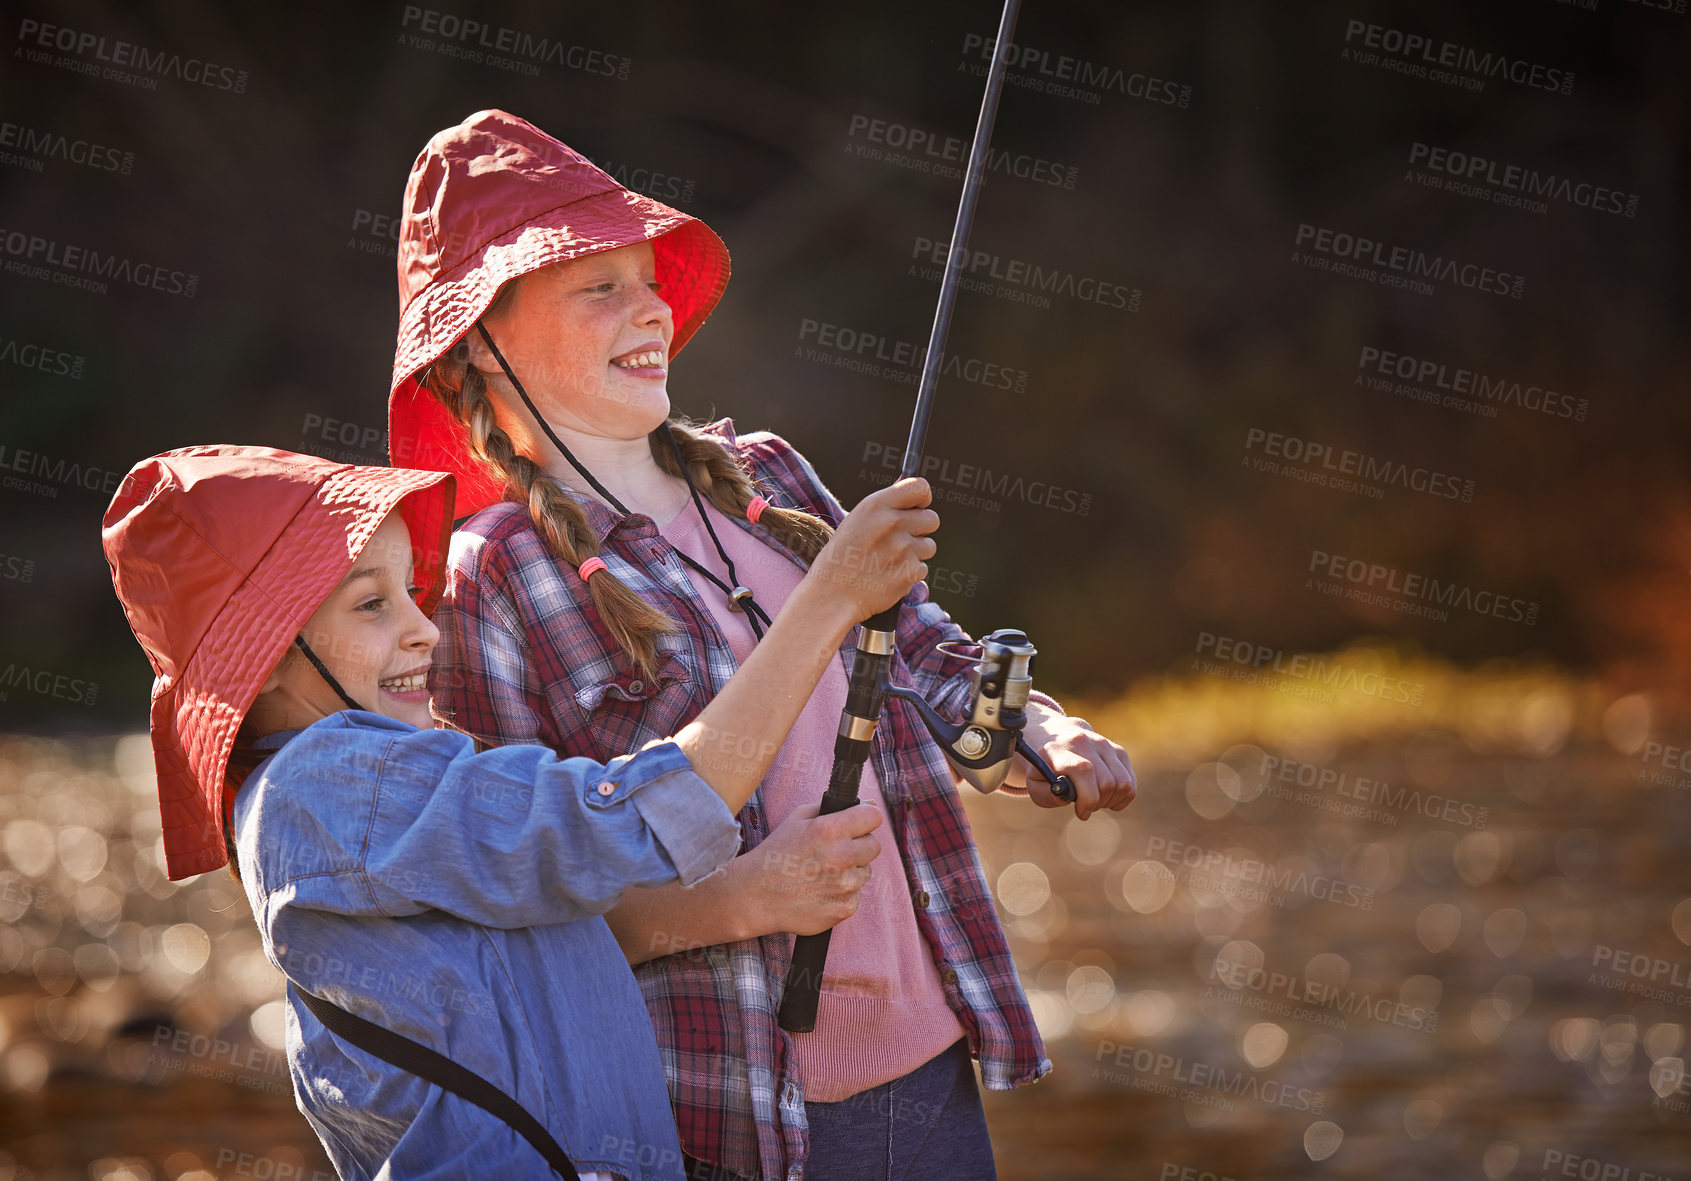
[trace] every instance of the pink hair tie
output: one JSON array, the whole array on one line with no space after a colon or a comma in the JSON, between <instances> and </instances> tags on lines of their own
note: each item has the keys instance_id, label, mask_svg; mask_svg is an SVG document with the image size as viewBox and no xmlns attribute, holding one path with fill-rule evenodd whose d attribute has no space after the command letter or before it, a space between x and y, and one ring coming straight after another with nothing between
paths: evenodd
<instances>
[{"instance_id":1,"label":"pink hair tie","mask_svg":"<svg viewBox=\"0 0 1691 1181\"><path fill-rule=\"evenodd\" d=\"M594 572L607 569L606 563L599 557L595 556L588 559L578 567L578 573L584 584Z\"/></svg>"},{"instance_id":2,"label":"pink hair tie","mask_svg":"<svg viewBox=\"0 0 1691 1181\"><path fill-rule=\"evenodd\" d=\"M746 511L746 518L753 523L757 523L764 509L769 507L769 502L759 495L754 495L748 504Z\"/></svg>"}]
</instances>

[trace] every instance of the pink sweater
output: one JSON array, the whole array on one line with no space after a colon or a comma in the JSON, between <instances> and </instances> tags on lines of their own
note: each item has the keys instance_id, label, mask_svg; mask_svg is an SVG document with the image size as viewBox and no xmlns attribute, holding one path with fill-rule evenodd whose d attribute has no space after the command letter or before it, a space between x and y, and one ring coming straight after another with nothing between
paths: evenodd
<instances>
[{"instance_id":1,"label":"pink sweater","mask_svg":"<svg viewBox=\"0 0 1691 1181\"><path fill-rule=\"evenodd\" d=\"M792 1035L800 1078L807 1101L836 1102L910 1072L965 1035L945 998L935 963L914 919L914 905L888 819L874 833L882 843L855 913L833 929L815 1032ZM847 672L838 660L828 666L758 790L771 829L798 806L817 803L827 783L813 769L831 766L834 740L847 692ZM805 573L775 544L749 534L704 500L717 536L734 562L739 583L749 588L772 620ZM695 508L690 505L659 531L670 543L730 586L734 585ZM749 657L757 641L744 614L730 609L726 594L696 571L686 568L740 665ZM883 794L872 764L864 765L860 796L887 815Z\"/></svg>"}]
</instances>

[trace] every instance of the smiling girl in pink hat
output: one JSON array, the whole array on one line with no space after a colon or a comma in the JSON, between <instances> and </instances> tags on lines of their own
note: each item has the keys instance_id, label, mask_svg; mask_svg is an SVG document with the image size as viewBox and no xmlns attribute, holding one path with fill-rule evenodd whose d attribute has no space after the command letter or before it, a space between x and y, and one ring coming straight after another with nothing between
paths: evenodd
<instances>
[{"instance_id":1,"label":"smiling girl in pink hat","mask_svg":"<svg viewBox=\"0 0 1691 1181\"><path fill-rule=\"evenodd\" d=\"M134 467L106 511L103 539L117 594L156 675L150 721L170 878L213 870L234 856L269 959L286 977L288 1062L297 1101L343 1178L422 1178L583 1176L678 1180L682 1163L657 1046L627 964L601 915L631 886L695 887L735 854L741 837L733 817L757 784L834 649L863 611L892 604L919 575L935 521L920 480L887 488L853 514L800 587L806 610L769 630L756 677L743 679L687 724L605 759L563 757L536 745L477 752L469 735L435 726L426 689L439 633L428 617L443 592L445 546L453 515L453 477L436 472L350 466L265 448L213 446L173 450ZM725 732L745 740L724 754L717 737Z\"/></svg>"},{"instance_id":2,"label":"smiling girl in pink hat","mask_svg":"<svg viewBox=\"0 0 1691 1181\"><path fill-rule=\"evenodd\" d=\"M482 111L434 136L414 164L405 195L398 259L401 313L389 413L393 461L456 473L468 521L454 536L431 691L454 723L492 744L542 744L560 753L605 759L683 725L748 677L776 625L805 609L794 594L845 512L794 447L770 432L738 433L729 418L702 427L670 414L670 366L722 296L730 270L726 248L701 221L635 193L532 124L501 111ZM946 760L904 702L890 702L875 734L859 807L817 818L854 645L842 644L740 817L746 851L702 888L633 890L606 917L635 970L657 1032L690 1176L790 1178L992 1177L994 1164L970 1059L992 1089L1028 1084L1049 1071ZM1076 815L1128 805L1136 789L1124 751L1035 693L1027 735L1077 787ZM890 673L957 721L972 670L938 645L973 643L919 584L903 599ZM787 1035L775 1020L794 934L835 928L815 1032ZM1040 806L1062 806L1038 781L1026 788ZM1027 782L1020 759L1009 783Z\"/></svg>"}]
</instances>

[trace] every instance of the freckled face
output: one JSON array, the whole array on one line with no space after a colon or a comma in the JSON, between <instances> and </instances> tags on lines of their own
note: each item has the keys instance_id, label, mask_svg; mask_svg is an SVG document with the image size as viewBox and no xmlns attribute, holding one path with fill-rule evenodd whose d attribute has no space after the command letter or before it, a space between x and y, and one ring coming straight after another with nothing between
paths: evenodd
<instances>
[{"instance_id":1,"label":"freckled face","mask_svg":"<svg viewBox=\"0 0 1691 1181\"><path fill-rule=\"evenodd\" d=\"M520 278L512 301L482 319L491 337L542 414L553 423L595 436L620 439L642 438L666 419L670 411L667 383L669 348L673 335L673 313L658 293L653 246L647 242L554 264ZM469 334L472 364L491 375L502 372L477 331Z\"/></svg>"}]
</instances>

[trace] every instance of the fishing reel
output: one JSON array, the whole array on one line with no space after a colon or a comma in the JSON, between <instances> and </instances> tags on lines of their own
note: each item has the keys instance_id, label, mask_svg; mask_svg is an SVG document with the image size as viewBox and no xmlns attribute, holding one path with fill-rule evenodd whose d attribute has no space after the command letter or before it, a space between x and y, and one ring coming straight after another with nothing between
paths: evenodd
<instances>
[{"instance_id":1,"label":"fishing reel","mask_svg":"<svg viewBox=\"0 0 1691 1181\"><path fill-rule=\"evenodd\" d=\"M1075 799L1075 788L1069 777L1056 775L1043 757L1021 735L1026 723L1026 706L1032 685L1032 662L1036 652L1023 631L1002 628L982 638L975 669L972 680L967 721L961 724L947 722L913 689L888 684L885 695L907 701L916 708L925 725L961 777L983 793L995 792L1005 781L1013 754L1020 753L1051 786L1053 796L1068 803ZM950 642L937 645L943 651L956 655Z\"/></svg>"}]
</instances>

